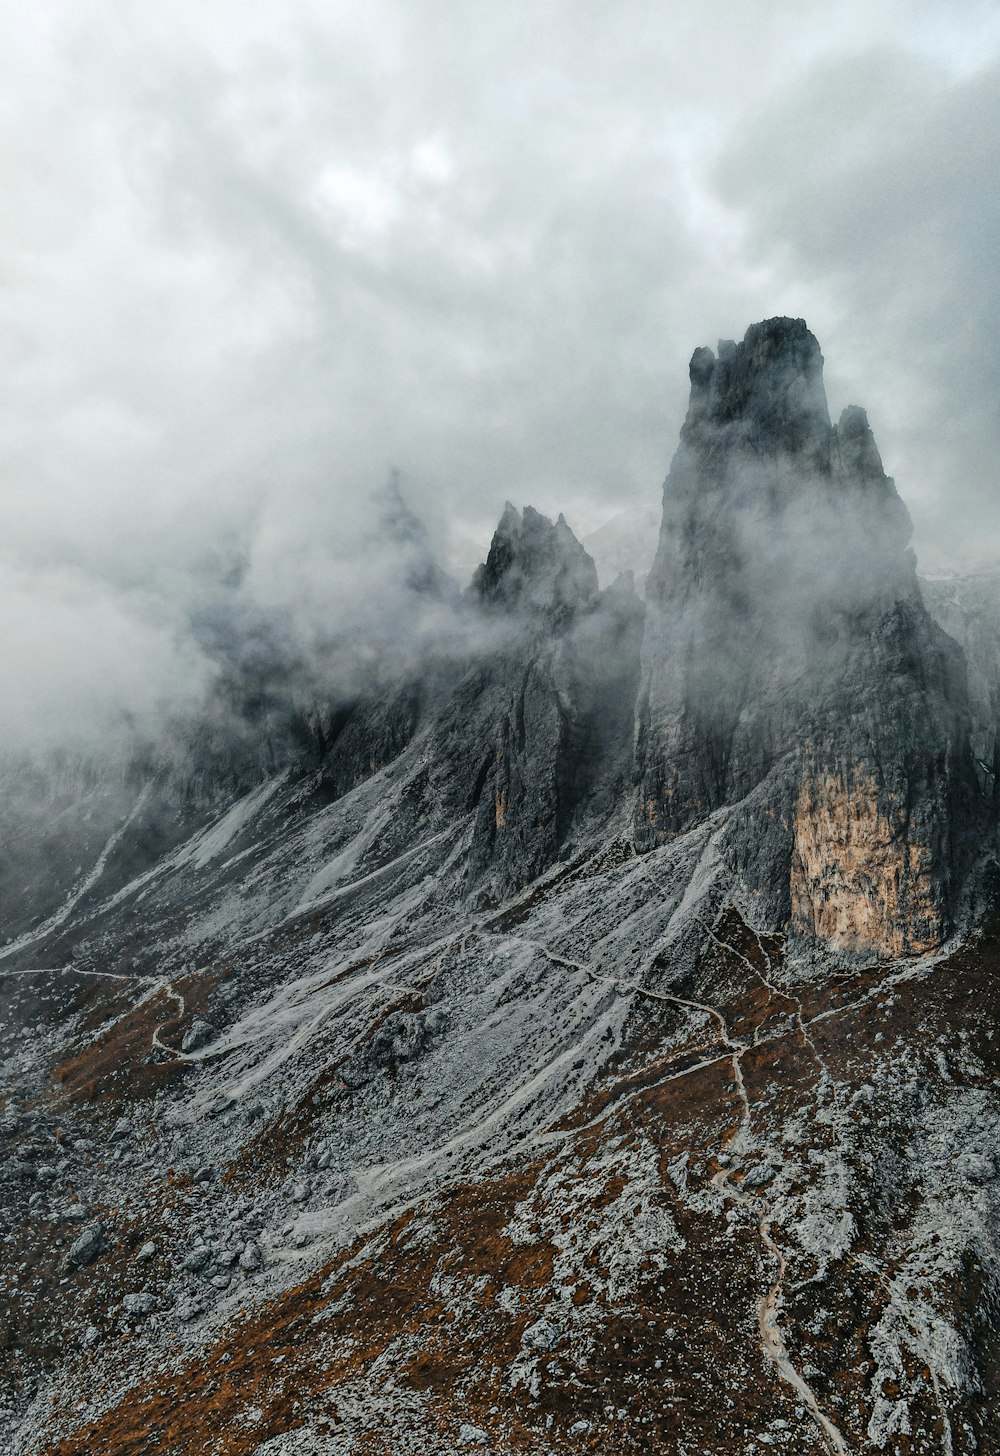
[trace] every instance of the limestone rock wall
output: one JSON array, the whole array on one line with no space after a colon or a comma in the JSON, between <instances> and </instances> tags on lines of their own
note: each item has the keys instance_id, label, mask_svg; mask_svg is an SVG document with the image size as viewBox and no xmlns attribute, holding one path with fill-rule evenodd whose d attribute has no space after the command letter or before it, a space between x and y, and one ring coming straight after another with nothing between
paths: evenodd
<instances>
[{"instance_id":1,"label":"limestone rock wall","mask_svg":"<svg viewBox=\"0 0 1000 1456\"><path fill-rule=\"evenodd\" d=\"M796 933L817 937L839 951L862 952L875 947L893 957L929 951L941 944L947 932L944 911L935 881L935 866L932 846L914 841L900 815L894 820L883 811L877 784L864 773L858 779L845 772L829 772L803 780L794 807L790 886L791 926Z\"/></svg>"}]
</instances>

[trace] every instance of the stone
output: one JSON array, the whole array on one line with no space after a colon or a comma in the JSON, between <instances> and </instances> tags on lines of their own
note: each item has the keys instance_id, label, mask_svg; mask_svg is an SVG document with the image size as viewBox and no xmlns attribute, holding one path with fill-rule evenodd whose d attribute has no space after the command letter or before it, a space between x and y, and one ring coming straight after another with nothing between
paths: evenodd
<instances>
[{"instance_id":1,"label":"stone","mask_svg":"<svg viewBox=\"0 0 1000 1456\"><path fill-rule=\"evenodd\" d=\"M252 1241L247 1243L239 1257L239 1266L246 1272L254 1272L262 1267L263 1261L259 1246Z\"/></svg>"},{"instance_id":2,"label":"stone","mask_svg":"<svg viewBox=\"0 0 1000 1456\"><path fill-rule=\"evenodd\" d=\"M212 1023L200 1018L196 1018L185 1033L181 1043L181 1050L185 1053L191 1053L207 1045L217 1035L217 1029Z\"/></svg>"},{"instance_id":3,"label":"stone","mask_svg":"<svg viewBox=\"0 0 1000 1456\"><path fill-rule=\"evenodd\" d=\"M487 1433L480 1428L468 1423L463 1423L460 1427L458 1432L457 1441L460 1446L486 1446L489 1440Z\"/></svg>"},{"instance_id":4,"label":"stone","mask_svg":"<svg viewBox=\"0 0 1000 1456\"><path fill-rule=\"evenodd\" d=\"M147 1291L126 1294L123 1298L122 1303L126 1313L134 1317L143 1317L147 1316L156 1310L159 1303L153 1294Z\"/></svg>"},{"instance_id":5,"label":"stone","mask_svg":"<svg viewBox=\"0 0 1000 1456\"><path fill-rule=\"evenodd\" d=\"M148 1262L154 1258L157 1252L157 1246L153 1241L148 1241L139 1249L135 1257L137 1262L142 1263Z\"/></svg>"},{"instance_id":6,"label":"stone","mask_svg":"<svg viewBox=\"0 0 1000 1456\"><path fill-rule=\"evenodd\" d=\"M67 1258L71 1265L79 1268L87 1266L95 1260L101 1250L105 1234L104 1225L98 1221L86 1226L69 1250Z\"/></svg>"},{"instance_id":7,"label":"stone","mask_svg":"<svg viewBox=\"0 0 1000 1456\"><path fill-rule=\"evenodd\" d=\"M196 1273L201 1271L210 1263L212 1256L211 1248L206 1245L200 1245L189 1252L181 1261L181 1267L189 1272Z\"/></svg>"},{"instance_id":8,"label":"stone","mask_svg":"<svg viewBox=\"0 0 1000 1456\"><path fill-rule=\"evenodd\" d=\"M551 1321L542 1318L526 1328L522 1337L522 1345L528 1349L546 1352L553 1350L559 1339L559 1330Z\"/></svg>"},{"instance_id":9,"label":"stone","mask_svg":"<svg viewBox=\"0 0 1000 1456\"><path fill-rule=\"evenodd\" d=\"M746 1188L754 1188L762 1186L772 1181L775 1175L773 1169L766 1164L762 1163L748 1170L742 1180L741 1187Z\"/></svg>"}]
</instances>

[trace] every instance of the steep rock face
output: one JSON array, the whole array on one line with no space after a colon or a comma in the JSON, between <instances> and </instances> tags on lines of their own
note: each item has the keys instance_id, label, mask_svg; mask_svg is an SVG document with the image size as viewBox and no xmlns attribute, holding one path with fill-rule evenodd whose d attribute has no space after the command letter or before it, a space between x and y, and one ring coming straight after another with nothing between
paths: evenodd
<instances>
[{"instance_id":1,"label":"steep rock face","mask_svg":"<svg viewBox=\"0 0 1000 1456\"><path fill-rule=\"evenodd\" d=\"M484 883L486 894L499 897L530 882L563 851L580 822L607 814L627 785L643 611L628 580L599 592L594 564L561 516L555 524L528 507L521 514L508 505L495 533L486 562L477 570L470 591L497 633L495 650L482 658L459 687L435 737L437 763L445 765L447 777L469 792L475 818L468 868L469 885Z\"/></svg>"},{"instance_id":2,"label":"steep rock face","mask_svg":"<svg viewBox=\"0 0 1000 1456\"><path fill-rule=\"evenodd\" d=\"M647 849L725 805L748 802L726 834L726 849L769 921L855 951L926 950L947 935L965 862L964 838L981 810L973 766L964 661L959 647L935 626L922 604L910 550L908 514L884 471L865 414L852 407L832 426L827 409L818 344L802 320L775 319L751 327L741 345L720 341L718 357L701 348L692 357L690 409L665 486L661 541L650 580L637 753L641 793L636 815L636 842Z\"/></svg>"}]
</instances>

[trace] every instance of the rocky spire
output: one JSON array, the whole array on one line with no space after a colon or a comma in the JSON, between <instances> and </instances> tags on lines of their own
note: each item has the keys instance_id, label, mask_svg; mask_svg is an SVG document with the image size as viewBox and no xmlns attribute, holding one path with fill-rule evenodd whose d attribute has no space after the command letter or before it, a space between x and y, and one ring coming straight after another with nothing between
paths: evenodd
<instances>
[{"instance_id":1,"label":"rocky spire","mask_svg":"<svg viewBox=\"0 0 1000 1456\"><path fill-rule=\"evenodd\" d=\"M776 319L752 326L740 344L720 340L717 357L707 348L696 350L691 363L690 407L664 489L660 545L648 588L652 600L703 594L708 600L726 597L741 614L785 619L771 624L778 639L802 617L825 620L826 635L831 612L858 612L916 594L915 561L906 549L911 531L908 513L883 468L863 409L846 409L837 427L831 424L825 394L819 345L802 320Z\"/></svg>"},{"instance_id":2,"label":"rocky spire","mask_svg":"<svg viewBox=\"0 0 1000 1456\"><path fill-rule=\"evenodd\" d=\"M486 562L476 569L468 596L486 612L493 650L463 684L444 725L439 763L447 766L446 780L471 799L475 819L468 861L469 882L486 898L501 897L530 882L558 856L581 826L607 816L629 785L643 605L628 581L599 593L596 566L561 515L554 523L529 506L520 511L508 502L494 534ZM453 792L443 775L438 798Z\"/></svg>"},{"instance_id":3,"label":"rocky spire","mask_svg":"<svg viewBox=\"0 0 1000 1456\"><path fill-rule=\"evenodd\" d=\"M916 580L908 514L882 464L863 410L851 408L832 426L822 380L822 354L804 321L781 318L752 326L741 344L721 340L717 353L699 348L691 360L691 404L665 485L660 546L650 578L638 731L638 843L653 845L722 807L742 803L727 832L733 860L770 901L771 919L848 947L897 951L936 944L945 933L960 871L962 831L975 809L962 655L924 612Z\"/></svg>"},{"instance_id":4,"label":"rocky spire","mask_svg":"<svg viewBox=\"0 0 1000 1456\"><path fill-rule=\"evenodd\" d=\"M487 606L521 610L538 609L564 616L591 602L597 596L598 580L595 563L579 542L561 514L554 523L528 505L520 512L508 502L495 532L487 559L476 571L470 589L471 594Z\"/></svg>"},{"instance_id":5,"label":"rocky spire","mask_svg":"<svg viewBox=\"0 0 1000 1456\"><path fill-rule=\"evenodd\" d=\"M830 421L822 378L823 359L818 343L801 319L776 318L751 326L740 344L720 339L717 357L709 348L696 349L690 364L691 392L689 413L682 435L682 446L724 454L736 449L769 457L781 454L813 470L830 470Z\"/></svg>"}]
</instances>

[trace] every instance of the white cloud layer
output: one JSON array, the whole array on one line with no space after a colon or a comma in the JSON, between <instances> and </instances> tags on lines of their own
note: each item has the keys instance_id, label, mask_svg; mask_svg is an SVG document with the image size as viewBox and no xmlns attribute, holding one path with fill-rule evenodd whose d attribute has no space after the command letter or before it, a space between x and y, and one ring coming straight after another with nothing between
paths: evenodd
<instances>
[{"instance_id":1,"label":"white cloud layer","mask_svg":"<svg viewBox=\"0 0 1000 1456\"><path fill-rule=\"evenodd\" d=\"M1000 13L993 3L893 0L886 4L613 0L474 6L454 0L180 1L170 6L53 0L44 7L9 7L0 21L0 481L0 606L7 674L27 712L8 712L5 730L71 717L89 670L123 706L152 703L179 674L182 694L200 673L183 625L213 559L240 555L269 600L299 616L330 542L331 573L343 572L370 492L394 463L461 574L482 554L506 497L566 516L583 533L624 507L655 502L683 414L690 352L770 314L804 315L825 348L832 405L866 404L884 456L916 518L918 552L1000 554L998 305Z\"/></svg>"}]
</instances>

